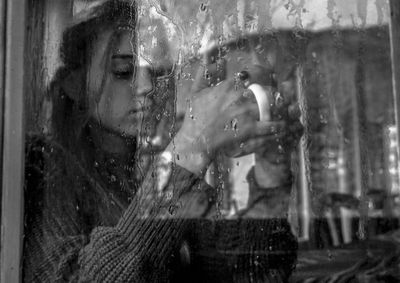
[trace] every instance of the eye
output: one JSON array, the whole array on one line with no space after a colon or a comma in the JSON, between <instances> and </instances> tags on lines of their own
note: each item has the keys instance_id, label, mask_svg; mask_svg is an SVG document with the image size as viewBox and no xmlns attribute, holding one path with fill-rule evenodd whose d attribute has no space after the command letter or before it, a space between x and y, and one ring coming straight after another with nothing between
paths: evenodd
<instances>
[{"instance_id":1,"label":"eye","mask_svg":"<svg viewBox=\"0 0 400 283\"><path fill-rule=\"evenodd\" d=\"M111 72L116 79L124 80L128 80L132 79L135 72L135 57L131 54L115 54L112 56L111 65Z\"/></svg>"},{"instance_id":2,"label":"eye","mask_svg":"<svg viewBox=\"0 0 400 283\"><path fill-rule=\"evenodd\" d=\"M134 65L131 63L116 63L118 64L113 64L112 71L113 74L117 79L126 80L132 79L134 71Z\"/></svg>"}]
</instances>

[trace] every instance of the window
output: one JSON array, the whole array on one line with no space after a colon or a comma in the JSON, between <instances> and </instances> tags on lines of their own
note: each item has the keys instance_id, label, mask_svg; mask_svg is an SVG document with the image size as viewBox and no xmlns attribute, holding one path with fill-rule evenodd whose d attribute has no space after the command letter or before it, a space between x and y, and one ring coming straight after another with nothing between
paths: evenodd
<instances>
[{"instance_id":1,"label":"window","mask_svg":"<svg viewBox=\"0 0 400 283\"><path fill-rule=\"evenodd\" d=\"M395 269L400 257L397 250L400 209L398 78L399 55L398 28L400 6L396 1L376 0L355 1L329 0L290 1L278 0L181 2L172 0L137 2L128 0L12 1L0 1L1 23L0 69L2 152L2 280L6 282L72 280L171 282L194 280L201 282L260 282L320 280L339 276L360 281L399 279Z\"/></svg>"}]
</instances>

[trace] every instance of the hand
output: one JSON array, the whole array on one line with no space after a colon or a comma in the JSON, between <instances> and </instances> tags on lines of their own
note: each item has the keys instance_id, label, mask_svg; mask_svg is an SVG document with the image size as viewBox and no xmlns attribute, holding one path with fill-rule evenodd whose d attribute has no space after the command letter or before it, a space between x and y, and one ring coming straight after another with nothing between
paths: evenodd
<instances>
[{"instance_id":1,"label":"hand","mask_svg":"<svg viewBox=\"0 0 400 283\"><path fill-rule=\"evenodd\" d=\"M203 76L204 70L197 76L187 100L187 106L186 115L182 127L168 147L167 150L175 153L175 162L196 174L201 175L214 157L216 151L229 148L229 152L233 152L244 147L248 151L260 143L267 143L285 135L286 131L284 121L273 122L269 121L258 122L259 112L257 104L253 96L249 95L250 92L235 84L234 79L223 81L212 87L209 86L215 78L207 79ZM264 69L258 65L248 71L253 79L261 77ZM246 143L254 145L246 148Z\"/></svg>"},{"instance_id":2,"label":"hand","mask_svg":"<svg viewBox=\"0 0 400 283\"><path fill-rule=\"evenodd\" d=\"M279 95L282 99L282 103L278 103L272 107L273 119L279 119L286 122L286 134L281 138L259 147L256 151L255 178L258 184L262 187L266 188L275 187L287 184L291 181L292 171L291 173L292 154L298 145L303 132L304 128L300 120L301 111L299 106L295 99L294 80L283 82L279 89Z\"/></svg>"}]
</instances>

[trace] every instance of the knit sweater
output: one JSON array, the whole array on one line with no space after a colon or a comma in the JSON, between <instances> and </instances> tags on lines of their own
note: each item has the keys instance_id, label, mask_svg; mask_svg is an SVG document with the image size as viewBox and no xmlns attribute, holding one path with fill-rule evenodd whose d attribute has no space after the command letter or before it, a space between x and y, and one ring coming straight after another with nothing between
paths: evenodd
<instances>
[{"instance_id":1,"label":"knit sweater","mask_svg":"<svg viewBox=\"0 0 400 283\"><path fill-rule=\"evenodd\" d=\"M128 193L117 192L111 187L106 188L79 166L70 166L79 163L61 149L40 139L31 142L27 153L25 205L24 282L178 282L185 271L194 282L280 282L286 279L294 264L296 244L286 220L278 219L257 224L247 221L231 222L206 219L213 211L215 200L215 190L183 168L175 166L164 191L170 194L157 194L157 168L150 168L138 192L132 196ZM280 256L265 256L260 251L281 251ZM188 263L199 268L187 267ZM186 257L190 257L186 262L181 259ZM75 176L72 180L66 176ZM286 255L282 251L289 251Z\"/></svg>"}]
</instances>

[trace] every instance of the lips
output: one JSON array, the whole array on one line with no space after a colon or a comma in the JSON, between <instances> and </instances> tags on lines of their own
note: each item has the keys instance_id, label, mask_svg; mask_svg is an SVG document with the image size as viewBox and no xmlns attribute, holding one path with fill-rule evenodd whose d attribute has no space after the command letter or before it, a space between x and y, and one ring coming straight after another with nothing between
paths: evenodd
<instances>
[{"instance_id":1,"label":"lips","mask_svg":"<svg viewBox=\"0 0 400 283\"><path fill-rule=\"evenodd\" d=\"M141 113L145 112L145 109L141 108L137 108L139 109L133 109L129 110L128 114L131 114L129 115L134 114Z\"/></svg>"},{"instance_id":2,"label":"lips","mask_svg":"<svg viewBox=\"0 0 400 283\"><path fill-rule=\"evenodd\" d=\"M152 104L150 100L146 100L145 102L139 103L134 103L131 107L128 113L129 114L134 114L141 113L145 114L149 113L152 107Z\"/></svg>"},{"instance_id":3,"label":"lips","mask_svg":"<svg viewBox=\"0 0 400 283\"><path fill-rule=\"evenodd\" d=\"M129 110L128 114L131 115L143 114L144 115L148 113L149 112L149 108L147 107L136 107L138 108L133 108Z\"/></svg>"}]
</instances>

